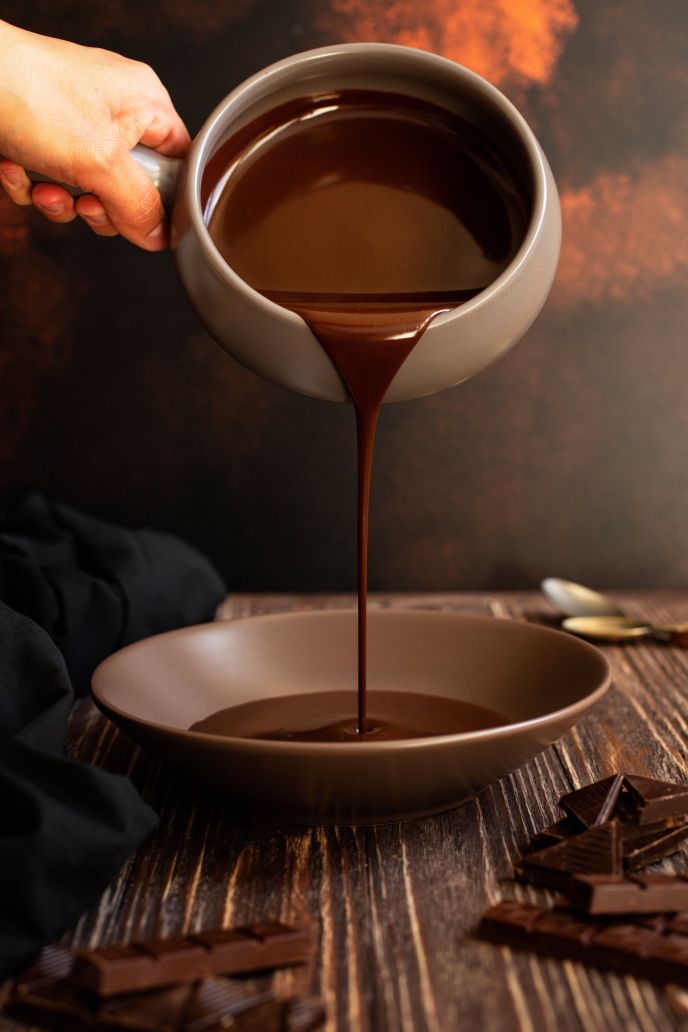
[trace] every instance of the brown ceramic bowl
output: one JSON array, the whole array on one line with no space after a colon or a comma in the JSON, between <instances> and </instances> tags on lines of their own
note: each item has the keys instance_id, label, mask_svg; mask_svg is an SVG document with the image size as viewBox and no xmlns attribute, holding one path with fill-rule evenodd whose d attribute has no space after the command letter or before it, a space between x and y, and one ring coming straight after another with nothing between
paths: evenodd
<instances>
[{"instance_id":1,"label":"brown ceramic bowl","mask_svg":"<svg viewBox=\"0 0 688 1032\"><path fill-rule=\"evenodd\" d=\"M188 628L157 636L127 647L104 661L95 672L92 690L97 706L128 734L157 755L227 793L241 808L293 822L312 824L369 824L425 816L456 807L554 742L600 699L612 681L608 661L595 647L561 632L523 623L435 611L381 610L369 613L369 682L371 689L390 688L448 696L496 709L514 723L482 731L401 741L330 743L253 740L189 732L187 727L220 709L256 699L327 689L352 689L352 716L355 711L356 611L328 611L270 615Z\"/></svg>"}]
</instances>

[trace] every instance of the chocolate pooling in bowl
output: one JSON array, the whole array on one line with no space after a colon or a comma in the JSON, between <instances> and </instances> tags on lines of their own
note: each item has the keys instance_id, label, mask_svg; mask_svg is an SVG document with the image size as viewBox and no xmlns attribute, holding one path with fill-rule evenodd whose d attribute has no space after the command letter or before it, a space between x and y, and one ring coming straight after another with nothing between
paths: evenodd
<instances>
[{"instance_id":1,"label":"chocolate pooling in bowl","mask_svg":"<svg viewBox=\"0 0 688 1032\"><path fill-rule=\"evenodd\" d=\"M471 732L505 725L509 722L504 716L486 707L450 698L411 692L375 690L368 693L366 735L359 735L352 714L355 703L352 691L325 691L257 700L223 709L192 725L190 730L210 734L268 740L330 742L383 741Z\"/></svg>"}]
</instances>

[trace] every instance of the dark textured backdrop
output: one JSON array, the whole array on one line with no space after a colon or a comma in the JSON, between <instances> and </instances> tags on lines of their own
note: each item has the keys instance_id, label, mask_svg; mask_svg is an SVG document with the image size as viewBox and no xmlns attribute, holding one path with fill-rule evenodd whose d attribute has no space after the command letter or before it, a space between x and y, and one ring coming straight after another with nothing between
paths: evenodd
<instances>
[{"instance_id":1,"label":"dark textured backdrop","mask_svg":"<svg viewBox=\"0 0 688 1032\"><path fill-rule=\"evenodd\" d=\"M562 192L565 238L559 277L543 314L524 340L505 358L468 384L438 396L385 409L379 434L371 544L372 586L396 589L526 586L551 573L602 585L685 585L688 580L688 406L688 297L688 9L683 0L364 0L159 0L142 4L128 0L7 0L2 17L38 31L114 49L154 65L193 133L224 94L251 72L292 52L333 41L373 39L417 44L462 61L504 88L529 118L550 158ZM4 501L33 486L107 518L181 532L212 554L234 589L344 589L353 587L353 428L349 408L309 400L268 385L233 363L200 328L180 291L169 256L146 255L121 241L96 240L83 226L58 227L1 202L0 464Z\"/></svg>"}]
</instances>

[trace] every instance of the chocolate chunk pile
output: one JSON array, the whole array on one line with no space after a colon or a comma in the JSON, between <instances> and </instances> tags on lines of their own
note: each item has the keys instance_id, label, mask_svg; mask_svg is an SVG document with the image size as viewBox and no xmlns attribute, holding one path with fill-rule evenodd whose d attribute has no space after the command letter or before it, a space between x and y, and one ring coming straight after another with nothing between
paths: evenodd
<instances>
[{"instance_id":1,"label":"chocolate chunk pile","mask_svg":"<svg viewBox=\"0 0 688 1032\"><path fill-rule=\"evenodd\" d=\"M279 997L270 990L258 990L218 974L239 974L305 961L311 951L307 934L274 921L235 929L217 929L181 938L148 940L125 946L72 951L61 945L46 947L32 967L16 980L4 1011L16 1019L46 1028L75 1032L82 1030L114 1032L213 1032L224 1028L239 1032L310 1032L323 1026L326 1014L319 1000Z\"/></svg>"},{"instance_id":2,"label":"chocolate chunk pile","mask_svg":"<svg viewBox=\"0 0 688 1032\"><path fill-rule=\"evenodd\" d=\"M617 774L565 795L559 803L567 816L531 839L533 850L513 865L517 877L536 885L556 889L567 898L552 909L507 899L486 910L477 931L478 938L552 956L589 963L600 968L688 986L688 877L656 874L642 876L631 873L676 851L682 840L688 836L688 787L639 776Z\"/></svg>"},{"instance_id":3,"label":"chocolate chunk pile","mask_svg":"<svg viewBox=\"0 0 688 1032\"><path fill-rule=\"evenodd\" d=\"M536 835L530 844L535 850L519 860L515 867L518 877L536 884L563 890L569 877L578 874L621 876L624 871L634 871L673 853L688 834L688 788L640 776L618 774L567 794L560 799L560 806L567 815L559 822Z\"/></svg>"}]
</instances>

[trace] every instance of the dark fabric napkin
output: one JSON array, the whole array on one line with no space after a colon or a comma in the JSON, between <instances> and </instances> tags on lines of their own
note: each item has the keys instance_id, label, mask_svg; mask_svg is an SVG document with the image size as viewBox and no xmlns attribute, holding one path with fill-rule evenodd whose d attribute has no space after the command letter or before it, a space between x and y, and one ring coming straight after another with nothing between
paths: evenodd
<instances>
[{"instance_id":1,"label":"dark fabric napkin","mask_svg":"<svg viewBox=\"0 0 688 1032\"><path fill-rule=\"evenodd\" d=\"M33 494L0 524L0 978L8 976L29 961L42 945L60 935L98 898L125 859L155 825L156 817L127 778L69 759L64 748L65 729L75 694L86 693L93 668L106 656L126 644L155 633L211 619L226 589L208 560L190 546L172 536L146 530L124 530Z\"/></svg>"}]
</instances>

